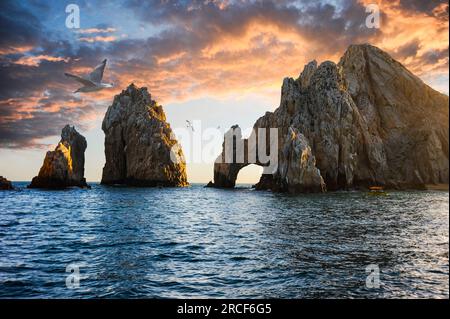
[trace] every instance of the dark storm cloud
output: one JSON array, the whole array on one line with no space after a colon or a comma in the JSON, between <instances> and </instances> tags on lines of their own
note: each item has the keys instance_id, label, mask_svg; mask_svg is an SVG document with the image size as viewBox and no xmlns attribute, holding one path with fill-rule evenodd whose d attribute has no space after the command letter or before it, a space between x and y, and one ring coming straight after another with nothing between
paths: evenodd
<instances>
[{"instance_id":1,"label":"dark storm cloud","mask_svg":"<svg viewBox=\"0 0 450 319\"><path fill-rule=\"evenodd\" d=\"M447 46L447 49L439 50L431 50L424 53L421 58L422 61L427 64L434 64L438 62L439 60L447 58L448 61L448 56L449 50Z\"/></svg>"},{"instance_id":2,"label":"dark storm cloud","mask_svg":"<svg viewBox=\"0 0 450 319\"><path fill-rule=\"evenodd\" d=\"M36 111L30 113L28 117L23 119L18 122L13 121L4 123L0 123L0 146L8 148L41 147L46 145L37 143L39 139L60 134L62 128L69 123L76 123L82 130L87 128L83 123L83 119L88 111L96 111L90 106L86 105L76 109L65 107L60 107L58 111L54 112ZM5 109L0 103L0 115L3 116Z\"/></svg>"},{"instance_id":3,"label":"dark storm cloud","mask_svg":"<svg viewBox=\"0 0 450 319\"><path fill-rule=\"evenodd\" d=\"M303 1L303 6L298 6L299 1L232 1L221 6L219 1L148 1L144 3L138 0L129 0L126 5L133 9L142 22L155 25L168 24L177 31L176 35L178 39L187 39L191 50L202 47L226 35L239 36L246 32L254 21L275 26L284 30L293 30L312 41L320 41L328 47L345 47L352 43L362 40L367 40L378 35L380 31L373 29L369 29L364 25L366 15L364 6L356 1L342 1L340 8L320 1Z\"/></svg>"},{"instance_id":4,"label":"dark storm cloud","mask_svg":"<svg viewBox=\"0 0 450 319\"><path fill-rule=\"evenodd\" d=\"M396 59L404 59L410 57L415 57L417 54L421 44L419 40L416 39L402 46L398 47L396 51L393 55Z\"/></svg>"},{"instance_id":5,"label":"dark storm cloud","mask_svg":"<svg viewBox=\"0 0 450 319\"><path fill-rule=\"evenodd\" d=\"M22 98L30 96L37 91L42 92L52 83L58 83L67 81L63 74L66 67L67 63L63 62L55 62L43 61L37 66L24 65L13 63L4 63L0 65L2 71L0 75L0 100L3 100L11 98Z\"/></svg>"},{"instance_id":6,"label":"dark storm cloud","mask_svg":"<svg viewBox=\"0 0 450 319\"><path fill-rule=\"evenodd\" d=\"M446 8L447 16L448 18L448 1L446 0L400 0L400 6L406 10L408 10L416 12L421 12L432 15L435 8L441 5L447 5Z\"/></svg>"},{"instance_id":7,"label":"dark storm cloud","mask_svg":"<svg viewBox=\"0 0 450 319\"><path fill-rule=\"evenodd\" d=\"M328 4L323 4L319 2L315 2L306 7L301 13L299 32L312 41L319 41L321 49L331 53L340 52L344 50L351 44L365 42L371 42L381 35L381 30L374 28L367 28L365 25L365 19L367 15L365 6L356 1L350 1L341 2L341 8Z\"/></svg>"},{"instance_id":8,"label":"dark storm cloud","mask_svg":"<svg viewBox=\"0 0 450 319\"><path fill-rule=\"evenodd\" d=\"M0 1L0 48L3 52L12 48L18 48L38 44L42 37L42 27L40 21L32 14L20 6L17 1Z\"/></svg>"}]
</instances>

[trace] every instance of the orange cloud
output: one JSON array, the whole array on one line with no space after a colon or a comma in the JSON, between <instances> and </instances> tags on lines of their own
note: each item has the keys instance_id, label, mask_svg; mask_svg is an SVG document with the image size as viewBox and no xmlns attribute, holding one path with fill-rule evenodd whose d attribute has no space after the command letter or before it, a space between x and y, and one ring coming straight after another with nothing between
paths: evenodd
<instances>
[{"instance_id":1,"label":"orange cloud","mask_svg":"<svg viewBox=\"0 0 450 319\"><path fill-rule=\"evenodd\" d=\"M39 55L35 56L24 56L22 57L18 60L13 63L30 66L36 66L40 64L43 60L47 61L56 62L62 61L67 62L69 61L69 58L55 57L47 55Z\"/></svg>"},{"instance_id":2,"label":"orange cloud","mask_svg":"<svg viewBox=\"0 0 450 319\"><path fill-rule=\"evenodd\" d=\"M116 36L95 36L93 37L82 37L78 38L79 41L84 42L92 43L97 42L112 42L118 39L117 38Z\"/></svg>"},{"instance_id":3,"label":"orange cloud","mask_svg":"<svg viewBox=\"0 0 450 319\"><path fill-rule=\"evenodd\" d=\"M77 33L84 34L104 33L111 33L116 31L116 29L114 28L108 27L110 28L95 28L81 29L76 31Z\"/></svg>"},{"instance_id":4,"label":"orange cloud","mask_svg":"<svg viewBox=\"0 0 450 319\"><path fill-rule=\"evenodd\" d=\"M421 76L425 75L430 76L430 72L435 73L448 73L448 49L449 45L448 34L449 27L448 14L446 19L442 19L443 13L444 15L449 4L442 4L433 9L433 15L418 11L406 10L402 7L400 1L378 1L382 13L383 12L387 18L381 20L380 30L383 36L373 44L391 53L395 53L398 48L413 42L417 42L418 46L417 52L411 56L403 57L395 57L415 74ZM433 52L447 52L443 57L438 57L431 63L426 59L428 55L433 54ZM364 0L360 2L366 4L373 3L373 0Z\"/></svg>"},{"instance_id":5,"label":"orange cloud","mask_svg":"<svg viewBox=\"0 0 450 319\"><path fill-rule=\"evenodd\" d=\"M24 53L29 51L33 49L33 46L27 46L15 47L9 46L7 47L0 47L0 55L14 54L19 53Z\"/></svg>"}]
</instances>

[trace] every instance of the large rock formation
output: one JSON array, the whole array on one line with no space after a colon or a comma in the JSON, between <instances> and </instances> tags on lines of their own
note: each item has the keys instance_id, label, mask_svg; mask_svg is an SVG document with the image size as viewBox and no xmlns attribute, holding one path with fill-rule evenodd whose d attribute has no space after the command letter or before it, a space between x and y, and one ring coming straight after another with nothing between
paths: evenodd
<instances>
[{"instance_id":1,"label":"large rock formation","mask_svg":"<svg viewBox=\"0 0 450 319\"><path fill-rule=\"evenodd\" d=\"M12 185L11 181L8 180L2 176L0 176L0 190L12 190L15 188Z\"/></svg>"},{"instance_id":2,"label":"large rock formation","mask_svg":"<svg viewBox=\"0 0 450 319\"><path fill-rule=\"evenodd\" d=\"M262 150L260 155L258 152L259 140L261 132L257 129L263 127L255 125L254 130L248 139L243 139L240 127L236 124L226 133L221 153L214 164L214 183L210 182L207 186L210 187L231 188L235 186L235 182L240 169L252 163L262 166L264 168L262 177L259 183L255 185L256 189L270 189L278 191L301 192L321 192L326 190L325 184L315 163L315 158L312 154L311 149L305 137L295 128L289 127L284 137L276 136L277 141L278 145L270 144L270 130L267 130L265 136L260 138L266 141L266 149ZM271 166L269 157L264 156L271 151L274 147L279 150L276 155L278 164ZM260 158L261 153L265 159ZM229 143L224 142L228 138ZM242 145L239 149L238 145ZM256 122L259 125L263 124Z\"/></svg>"},{"instance_id":3,"label":"large rock formation","mask_svg":"<svg viewBox=\"0 0 450 319\"><path fill-rule=\"evenodd\" d=\"M426 184L449 183L449 112L448 97L432 89L383 51L368 44L350 46L338 64L327 61L318 66L315 60L306 65L298 79L286 78L283 83L280 106L273 112L268 112L255 123L253 134L257 134L256 128L278 128L278 169L271 174L263 174L256 188L289 191L314 191L362 188L377 185L393 188L424 188ZM250 163L222 163L224 149L214 167L214 187L233 187L239 170Z\"/></svg>"},{"instance_id":4,"label":"large rock formation","mask_svg":"<svg viewBox=\"0 0 450 319\"><path fill-rule=\"evenodd\" d=\"M106 162L103 169L102 184L122 184L138 186L188 186L184 158L181 148L175 138L165 116L162 106L152 99L146 88L138 88L132 83L128 88L115 97L113 103L108 109L102 124L102 129L105 133L105 150Z\"/></svg>"},{"instance_id":5,"label":"large rock formation","mask_svg":"<svg viewBox=\"0 0 450 319\"><path fill-rule=\"evenodd\" d=\"M85 158L84 154L87 147L86 139L73 128L67 124L63 129L61 135L61 139L54 151L48 151L38 175L33 178L29 188L44 188L55 189L75 186L80 187L88 187L84 175L84 170Z\"/></svg>"}]
</instances>

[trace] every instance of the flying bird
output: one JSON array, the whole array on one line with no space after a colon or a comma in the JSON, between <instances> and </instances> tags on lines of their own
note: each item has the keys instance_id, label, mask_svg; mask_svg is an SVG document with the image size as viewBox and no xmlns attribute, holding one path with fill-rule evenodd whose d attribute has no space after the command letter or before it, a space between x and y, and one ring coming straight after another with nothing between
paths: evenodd
<instances>
[{"instance_id":1,"label":"flying bird","mask_svg":"<svg viewBox=\"0 0 450 319\"><path fill-rule=\"evenodd\" d=\"M193 133L195 131L193 126L191 122L188 120L186 120L186 125L187 127L192 129Z\"/></svg>"},{"instance_id":2,"label":"flying bird","mask_svg":"<svg viewBox=\"0 0 450 319\"><path fill-rule=\"evenodd\" d=\"M96 66L94 70L85 78L75 75L68 73L63 73L68 77L74 79L79 82L83 85L82 87L77 89L74 93L83 92L92 92L101 90L105 88L110 88L114 87L112 83L101 83L103 76L104 70L106 65L107 59L104 59L100 65Z\"/></svg>"}]
</instances>

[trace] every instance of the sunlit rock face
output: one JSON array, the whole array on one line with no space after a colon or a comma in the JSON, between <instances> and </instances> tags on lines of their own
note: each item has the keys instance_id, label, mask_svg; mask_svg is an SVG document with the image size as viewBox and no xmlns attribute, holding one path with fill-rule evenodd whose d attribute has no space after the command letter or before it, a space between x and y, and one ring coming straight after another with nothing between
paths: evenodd
<instances>
[{"instance_id":1,"label":"sunlit rock face","mask_svg":"<svg viewBox=\"0 0 450 319\"><path fill-rule=\"evenodd\" d=\"M139 88L132 84L113 99L113 103L106 112L102 125L102 129L105 134L105 152L106 162L103 169L102 184L121 184L137 186L188 186L187 180L186 169L183 153L174 135L170 126L166 121L166 117L162 107L152 100L146 88Z\"/></svg>"},{"instance_id":2,"label":"sunlit rock face","mask_svg":"<svg viewBox=\"0 0 450 319\"><path fill-rule=\"evenodd\" d=\"M362 146L366 147L367 161L361 156L357 156L360 164L357 166L358 180L371 182L375 179L389 186L399 188L422 188L425 184L448 183L449 177L449 97L432 89L386 53L375 47L367 45L349 47L339 63L339 68L345 81L345 85L355 104L365 124L367 139Z\"/></svg>"},{"instance_id":3,"label":"sunlit rock face","mask_svg":"<svg viewBox=\"0 0 450 319\"><path fill-rule=\"evenodd\" d=\"M0 190L12 190L15 188L12 185L11 181L8 180L2 176L0 176Z\"/></svg>"},{"instance_id":4,"label":"sunlit rock face","mask_svg":"<svg viewBox=\"0 0 450 319\"><path fill-rule=\"evenodd\" d=\"M275 173L262 175L260 182L256 185L256 189L270 189L278 191L303 192L360 188L364 188L377 185L389 188L424 188L426 184L448 183L449 169L449 116L448 97L430 88L386 53L375 47L366 44L350 46L338 64L327 61L319 65L314 61L307 64L298 79L286 78L283 82L280 106L273 112L268 112L256 121L254 128L278 128L278 168ZM236 177L243 164L235 163L215 164L213 187L234 187Z\"/></svg>"},{"instance_id":5,"label":"sunlit rock face","mask_svg":"<svg viewBox=\"0 0 450 319\"><path fill-rule=\"evenodd\" d=\"M88 187L84 177L85 151L87 147L86 139L82 135L78 133L74 127L67 125L62 129L61 140L53 151L48 151L45 157L44 162L37 176L33 178L29 188L62 188L75 186L80 187Z\"/></svg>"}]
</instances>

